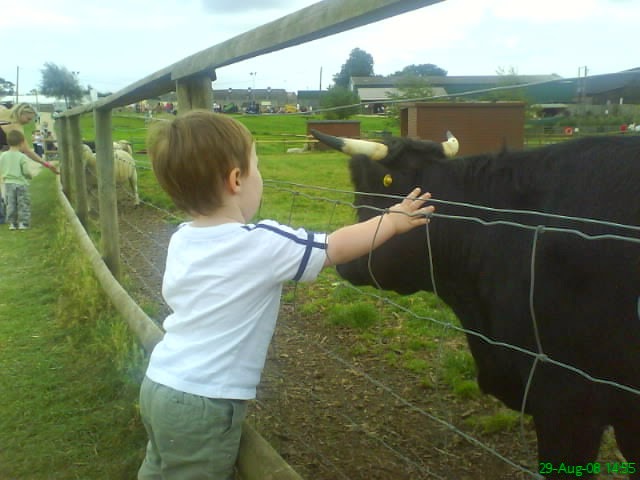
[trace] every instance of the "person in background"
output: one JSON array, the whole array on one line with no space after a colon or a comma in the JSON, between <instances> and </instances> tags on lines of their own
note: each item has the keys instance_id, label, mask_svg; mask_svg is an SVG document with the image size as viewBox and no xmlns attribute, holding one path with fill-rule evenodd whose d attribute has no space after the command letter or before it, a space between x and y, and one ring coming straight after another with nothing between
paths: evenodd
<instances>
[{"instance_id":1,"label":"person in background","mask_svg":"<svg viewBox=\"0 0 640 480\"><path fill-rule=\"evenodd\" d=\"M29 191L29 181L32 176L29 169L29 158L22 153L25 141L24 135L19 130L12 130L7 134L8 150L0 154L0 178L4 185L6 204L6 221L9 225L9 230L24 230L29 228L31 216L31 205Z\"/></svg>"},{"instance_id":2,"label":"person in background","mask_svg":"<svg viewBox=\"0 0 640 480\"><path fill-rule=\"evenodd\" d=\"M254 141L246 126L227 116L207 111L193 111L166 122L158 122L150 127L148 150L158 182L177 206L192 218L172 235L168 250L161 292L173 312L164 320L165 335L153 350L140 391L140 414L148 434L146 456L138 473L138 479L229 480L233 477L248 400L254 399L276 323L283 284L288 281L313 281L324 267L347 262L366 254L394 236L426 224L435 207L424 205L431 195L416 188L404 200L377 217L326 234L291 228L271 220L250 223L260 204L263 188Z\"/></svg>"},{"instance_id":3,"label":"person in background","mask_svg":"<svg viewBox=\"0 0 640 480\"><path fill-rule=\"evenodd\" d=\"M57 144L55 139L51 131L46 132L45 141L45 151L48 152L57 151Z\"/></svg>"},{"instance_id":4,"label":"person in background","mask_svg":"<svg viewBox=\"0 0 640 480\"><path fill-rule=\"evenodd\" d=\"M37 129L33 131L32 138L32 142L34 151L41 159L44 154L44 136L40 130Z\"/></svg>"},{"instance_id":5,"label":"person in background","mask_svg":"<svg viewBox=\"0 0 640 480\"><path fill-rule=\"evenodd\" d=\"M33 107L27 103L18 103L10 109L0 110L0 151L8 149L7 136L10 131L16 130L20 132L24 135L24 126L35 119L36 113ZM58 173L56 167L43 160L24 142L21 147L21 152L29 158L56 173Z\"/></svg>"}]
</instances>

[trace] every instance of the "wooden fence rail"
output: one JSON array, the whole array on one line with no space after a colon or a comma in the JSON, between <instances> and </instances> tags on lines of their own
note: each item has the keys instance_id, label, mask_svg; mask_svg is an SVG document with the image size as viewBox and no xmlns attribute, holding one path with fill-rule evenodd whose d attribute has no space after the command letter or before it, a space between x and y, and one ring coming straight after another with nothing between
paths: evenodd
<instances>
[{"instance_id":1,"label":"wooden fence rail","mask_svg":"<svg viewBox=\"0 0 640 480\"><path fill-rule=\"evenodd\" d=\"M194 109L211 109L213 105L212 82L216 80L216 68L338 33L439 2L444 0L369 0L365 2L345 2L341 0L325 0L294 13L201 51L146 77L115 93L96 102L71 109L61 114L55 125L58 140L61 175L61 197L105 291L146 350L150 351L162 336L162 332L128 295L118 282L121 275L119 239L111 121L113 109L174 91L177 95L179 114ZM238 465L242 480L300 480L299 475L289 467L258 433L245 424ZM80 116L88 113L94 114L99 209L101 236L100 255L86 233L88 211L85 172L82 160Z\"/></svg>"}]
</instances>

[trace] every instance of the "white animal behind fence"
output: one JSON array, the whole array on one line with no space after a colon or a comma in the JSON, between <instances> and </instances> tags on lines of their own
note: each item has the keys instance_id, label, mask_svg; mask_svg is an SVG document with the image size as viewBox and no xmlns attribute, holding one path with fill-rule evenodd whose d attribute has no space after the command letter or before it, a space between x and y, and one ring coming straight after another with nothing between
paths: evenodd
<instances>
[{"instance_id":1,"label":"white animal behind fence","mask_svg":"<svg viewBox=\"0 0 640 480\"><path fill-rule=\"evenodd\" d=\"M113 142L113 149L115 150L119 150L126 151L129 155L133 156L133 151L131 142L130 142L126 140L120 140Z\"/></svg>"},{"instance_id":2,"label":"white animal behind fence","mask_svg":"<svg viewBox=\"0 0 640 480\"><path fill-rule=\"evenodd\" d=\"M137 171L135 161L131 154L125 149L131 150L131 145L127 142L114 142L114 148L113 152L115 177L117 185L121 185L128 184L134 197L134 204L138 205L140 201L138 193L137 176ZM96 156L88 145L83 144L83 163L87 169L91 171L92 175L96 176ZM118 148L115 147L118 143Z\"/></svg>"}]
</instances>

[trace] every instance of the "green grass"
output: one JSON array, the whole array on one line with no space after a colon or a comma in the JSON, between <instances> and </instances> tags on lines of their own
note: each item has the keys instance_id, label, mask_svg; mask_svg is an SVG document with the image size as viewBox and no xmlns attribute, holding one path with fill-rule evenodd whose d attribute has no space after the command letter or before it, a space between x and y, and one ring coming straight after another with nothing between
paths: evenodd
<instances>
[{"instance_id":1,"label":"green grass","mask_svg":"<svg viewBox=\"0 0 640 480\"><path fill-rule=\"evenodd\" d=\"M26 231L9 231L6 225L0 225L0 278L2 283L0 302L0 389L2 395L0 410L0 479L106 479L134 478L143 454L145 435L136 412L137 393L144 358L125 326L101 292L82 253L75 247L77 241L64 220L58 203L54 177L44 170L32 183L33 229Z\"/></svg>"},{"instance_id":2,"label":"green grass","mask_svg":"<svg viewBox=\"0 0 640 480\"><path fill-rule=\"evenodd\" d=\"M474 361L470 353L465 350L449 350L444 354L443 365L443 377L445 381L459 397L466 398L471 398L479 396L480 392L479 388L475 380L476 374L476 370Z\"/></svg>"},{"instance_id":3,"label":"green grass","mask_svg":"<svg viewBox=\"0 0 640 480\"><path fill-rule=\"evenodd\" d=\"M475 415L466 420L466 423L475 429L487 434L492 434L500 432L513 430L520 425L520 414L517 412L503 408L499 408L498 411L491 415Z\"/></svg>"},{"instance_id":4,"label":"green grass","mask_svg":"<svg viewBox=\"0 0 640 480\"><path fill-rule=\"evenodd\" d=\"M231 115L245 125L252 133L258 144L258 154L280 154L285 153L287 148L302 147L307 130L307 120L323 120L318 116L296 115ZM142 150L145 145L146 128L143 115L124 112L114 112L112 119L113 136L114 140L129 140L133 145L135 150ZM362 115L352 118L361 122L361 136L366 137L375 137L380 131L389 131L399 136L400 131L399 124L392 119L383 117ZM94 119L92 114L81 115L81 132L84 140L91 140L95 139L94 128ZM155 115L155 119L170 119L173 115L167 114Z\"/></svg>"},{"instance_id":5,"label":"green grass","mask_svg":"<svg viewBox=\"0 0 640 480\"><path fill-rule=\"evenodd\" d=\"M380 317L378 311L373 305L364 303L358 303L354 304L339 304L331 306L327 313L327 322L332 325L349 327L360 330L365 330L376 324Z\"/></svg>"}]
</instances>

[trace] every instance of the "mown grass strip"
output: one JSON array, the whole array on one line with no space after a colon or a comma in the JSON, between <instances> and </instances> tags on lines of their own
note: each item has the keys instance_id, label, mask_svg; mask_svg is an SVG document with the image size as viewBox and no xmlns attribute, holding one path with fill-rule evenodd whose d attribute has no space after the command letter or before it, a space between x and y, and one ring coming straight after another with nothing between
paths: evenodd
<instances>
[{"instance_id":1,"label":"mown grass strip","mask_svg":"<svg viewBox=\"0 0 640 480\"><path fill-rule=\"evenodd\" d=\"M43 172L32 181L33 227L26 231L9 231L6 225L0 225L0 393L0 479L99 479L134 478L143 454L145 435L136 413L136 399L143 357L130 336L122 335L123 324L102 294L62 215L57 199L56 184L50 172Z\"/></svg>"}]
</instances>

